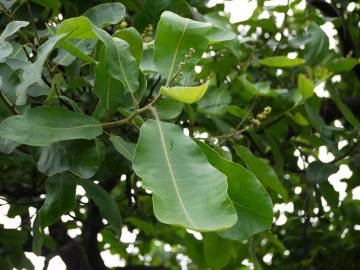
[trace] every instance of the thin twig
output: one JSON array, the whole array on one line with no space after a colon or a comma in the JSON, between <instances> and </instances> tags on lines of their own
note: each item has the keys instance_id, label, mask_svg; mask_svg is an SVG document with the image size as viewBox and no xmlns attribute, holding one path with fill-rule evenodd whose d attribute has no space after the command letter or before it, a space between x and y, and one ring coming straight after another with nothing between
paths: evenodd
<instances>
[{"instance_id":1,"label":"thin twig","mask_svg":"<svg viewBox=\"0 0 360 270\"><path fill-rule=\"evenodd\" d=\"M145 106L136 110L131 114L127 117L123 119L111 122L108 122L102 123L102 127L105 128L112 128L123 125L130 122L130 121L138 115L150 109L157 101L160 97L160 95L158 95L149 103Z\"/></svg>"}]
</instances>

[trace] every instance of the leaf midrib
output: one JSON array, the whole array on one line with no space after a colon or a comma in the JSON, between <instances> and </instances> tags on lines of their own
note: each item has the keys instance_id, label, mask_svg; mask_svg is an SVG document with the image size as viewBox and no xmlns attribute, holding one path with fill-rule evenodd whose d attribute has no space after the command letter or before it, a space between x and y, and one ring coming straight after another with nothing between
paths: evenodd
<instances>
[{"instance_id":1,"label":"leaf midrib","mask_svg":"<svg viewBox=\"0 0 360 270\"><path fill-rule=\"evenodd\" d=\"M178 53L179 53L180 47L183 41L185 33L187 29L188 25L190 21L191 20L187 19L182 33L180 37L180 39L177 45L172 62L171 67L169 71L168 78L168 80L171 79L174 69Z\"/></svg>"},{"instance_id":2,"label":"leaf midrib","mask_svg":"<svg viewBox=\"0 0 360 270\"><path fill-rule=\"evenodd\" d=\"M177 182L173 171L166 147L166 143L164 137L163 131L159 120L157 116L156 118L156 123L158 127L160 136L160 140L167 166L169 170L171 178L173 184L178 198L181 206L183 210L186 217L193 228L197 228L196 227L191 218L185 207L183 200L180 194L179 187L177 186Z\"/></svg>"}]
</instances>

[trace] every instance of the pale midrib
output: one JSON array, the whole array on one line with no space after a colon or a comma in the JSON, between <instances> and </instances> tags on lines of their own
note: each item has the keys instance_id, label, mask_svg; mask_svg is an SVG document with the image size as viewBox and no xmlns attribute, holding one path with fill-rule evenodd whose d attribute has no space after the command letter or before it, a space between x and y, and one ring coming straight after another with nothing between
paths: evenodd
<instances>
[{"instance_id":1,"label":"pale midrib","mask_svg":"<svg viewBox=\"0 0 360 270\"><path fill-rule=\"evenodd\" d=\"M60 60L59 62L65 61L64 60L68 57L73 55L67 52ZM81 40L74 45L75 47L78 46L84 42L86 40Z\"/></svg>"},{"instance_id":2,"label":"pale midrib","mask_svg":"<svg viewBox=\"0 0 360 270\"><path fill-rule=\"evenodd\" d=\"M109 74L108 78L108 82L106 96L106 109L109 110L110 110L110 98L111 92L112 82L112 78Z\"/></svg>"},{"instance_id":3,"label":"pale midrib","mask_svg":"<svg viewBox=\"0 0 360 270\"><path fill-rule=\"evenodd\" d=\"M38 126L31 125L32 128L42 128L56 130L64 130L73 129L90 128L103 126L101 124L97 124L95 125L87 125L71 127L52 127L44 126L36 125Z\"/></svg>"},{"instance_id":4,"label":"pale midrib","mask_svg":"<svg viewBox=\"0 0 360 270\"><path fill-rule=\"evenodd\" d=\"M179 52L180 46L181 45L186 31L189 23L189 19L187 19L184 29L182 33L179 41L176 48L174 56L172 62L170 70L168 75L168 79L171 79L172 75L172 74L174 70L175 65L177 56Z\"/></svg>"},{"instance_id":5,"label":"pale midrib","mask_svg":"<svg viewBox=\"0 0 360 270\"><path fill-rule=\"evenodd\" d=\"M116 47L117 54L119 61L120 69L124 79L130 92L134 92L128 80L127 81L127 77L124 71L124 69L121 61L121 57L120 57L118 48Z\"/></svg>"},{"instance_id":6,"label":"pale midrib","mask_svg":"<svg viewBox=\"0 0 360 270\"><path fill-rule=\"evenodd\" d=\"M180 204L183 209L185 215L189 222L193 228L197 228L196 227L189 215L189 214L186 209L183 201L181 197L179 189L176 182L176 179L173 172L169 157L166 149L166 145L163 132L158 118L156 121L159 131L161 144L162 146L166 162L170 172L171 178L172 181L175 188L176 193L178 198L180 202Z\"/></svg>"}]
</instances>

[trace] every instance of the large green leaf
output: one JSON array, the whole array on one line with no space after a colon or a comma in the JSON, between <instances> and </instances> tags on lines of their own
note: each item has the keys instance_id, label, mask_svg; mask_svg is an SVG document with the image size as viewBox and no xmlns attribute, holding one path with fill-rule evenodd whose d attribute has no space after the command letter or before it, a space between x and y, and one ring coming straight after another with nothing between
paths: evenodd
<instances>
[{"instance_id":1,"label":"large green leaf","mask_svg":"<svg viewBox=\"0 0 360 270\"><path fill-rule=\"evenodd\" d=\"M273 190L279 194L286 202L288 198L287 191L280 181L272 167L263 159L257 157L247 148L243 146L237 145L235 148L236 152L240 158L244 161L247 167L261 182L265 187Z\"/></svg>"},{"instance_id":2,"label":"large green leaf","mask_svg":"<svg viewBox=\"0 0 360 270\"><path fill-rule=\"evenodd\" d=\"M133 163L134 170L143 180L143 186L153 192L153 205L155 215L159 221L169 224L173 224L200 231L208 231L219 230L231 227L236 222L237 218L233 205L227 193L226 177L220 172L209 164L205 156L195 142L185 136L180 128L173 124L161 122L157 119L147 121L142 125Z\"/></svg>"},{"instance_id":3,"label":"large green leaf","mask_svg":"<svg viewBox=\"0 0 360 270\"><path fill-rule=\"evenodd\" d=\"M117 2L113 3L108 3L100 4L87 10L83 15L84 16L88 18L92 23L98 27L103 27L104 25L111 24L115 24L119 23L124 16L125 14L125 7L120 3Z\"/></svg>"},{"instance_id":4,"label":"large green leaf","mask_svg":"<svg viewBox=\"0 0 360 270\"><path fill-rule=\"evenodd\" d=\"M73 140L69 141L57 142L45 147L40 148L40 155L37 164L39 171L49 176L51 176L63 172L68 171L78 176L78 177L87 179L93 176L99 168L101 159L99 145L93 140Z\"/></svg>"},{"instance_id":5,"label":"large green leaf","mask_svg":"<svg viewBox=\"0 0 360 270\"><path fill-rule=\"evenodd\" d=\"M285 56L274 56L272 57L268 57L263 59L259 61L259 63L266 66L273 67L283 68L292 67L304 64L305 62L304 60L299 58L291 59Z\"/></svg>"},{"instance_id":6,"label":"large green leaf","mask_svg":"<svg viewBox=\"0 0 360 270\"><path fill-rule=\"evenodd\" d=\"M160 92L161 94L165 94L171 97L176 100L189 104L194 103L198 101L202 98L206 91L208 87L209 83L209 81L208 81L203 84L199 86L186 87L182 86L172 87L164 87L166 86L161 87Z\"/></svg>"},{"instance_id":7,"label":"large green leaf","mask_svg":"<svg viewBox=\"0 0 360 270\"><path fill-rule=\"evenodd\" d=\"M40 223L42 229L53 224L65 213L73 209L76 205L75 196L76 186L74 181L74 177L68 174L58 174L48 178L46 181L46 198L38 213L40 216Z\"/></svg>"},{"instance_id":8,"label":"large green leaf","mask_svg":"<svg viewBox=\"0 0 360 270\"><path fill-rule=\"evenodd\" d=\"M116 233L121 234L122 222L120 214L118 207L116 203L109 193L108 193L100 186L89 180L76 180L76 183L84 188L88 197L93 200L96 205L99 209L102 216L104 218L108 221L109 225Z\"/></svg>"},{"instance_id":9,"label":"large green leaf","mask_svg":"<svg viewBox=\"0 0 360 270\"><path fill-rule=\"evenodd\" d=\"M246 239L252 235L267 229L271 226L273 219L273 214L271 198L270 197L255 175L239 164L227 160L223 158L214 150L209 146L204 143L197 141L202 150L211 164L227 176L228 183L229 187L228 191L229 195L233 202L238 216L238 221L234 226L220 233L222 237L237 240L242 240Z\"/></svg>"},{"instance_id":10,"label":"large green leaf","mask_svg":"<svg viewBox=\"0 0 360 270\"><path fill-rule=\"evenodd\" d=\"M181 17L174 13L166 11L162 15L157 27L154 49L154 60L157 69L163 78L171 79L178 70L180 62L185 60L185 56L192 47L195 51L183 69L186 70L193 68L196 63L200 58L205 50L209 42L207 36L211 30L211 24L195 21Z\"/></svg>"},{"instance_id":11,"label":"large green leaf","mask_svg":"<svg viewBox=\"0 0 360 270\"><path fill-rule=\"evenodd\" d=\"M93 118L82 114L73 112L57 107L37 107L29 110L23 115L18 115L7 118L0 124L0 137L24 144L36 146L45 146L58 141L77 139L93 139L102 134L102 127L100 122Z\"/></svg>"},{"instance_id":12,"label":"large green leaf","mask_svg":"<svg viewBox=\"0 0 360 270\"><path fill-rule=\"evenodd\" d=\"M38 50L37 58L35 62L25 68L21 74L21 80L20 84L16 88L16 94L17 98L15 104L20 106L25 104L27 99L27 89L33 84L37 82L41 79L42 71L47 57L50 53L56 46L66 35L64 34L62 35L54 36L49 39L43 44L41 46Z\"/></svg>"}]
</instances>

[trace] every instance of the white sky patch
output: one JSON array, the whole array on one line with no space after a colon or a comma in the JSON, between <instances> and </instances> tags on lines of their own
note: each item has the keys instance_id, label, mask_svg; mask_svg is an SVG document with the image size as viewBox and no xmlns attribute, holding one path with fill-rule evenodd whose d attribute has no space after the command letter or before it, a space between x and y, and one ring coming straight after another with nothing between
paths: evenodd
<instances>
[{"instance_id":1,"label":"white sky patch","mask_svg":"<svg viewBox=\"0 0 360 270\"><path fill-rule=\"evenodd\" d=\"M134 232L130 232L127 227L123 227L121 236L120 241L124 243L134 243L136 239L137 235L140 232L137 230L132 231Z\"/></svg>"},{"instance_id":2,"label":"white sky patch","mask_svg":"<svg viewBox=\"0 0 360 270\"><path fill-rule=\"evenodd\" d=\"M319 149L319 154L318 156L319 160L325 163L327 163L331 162L335 159L334 155L330 152L328 150L326 146L320 146Z\"/></svg>"},{"instance_id":3,"label":"white sky patch","mask_svg":"<svg viewBox=\"0 0 360 270\"><path fill-rule=\"evenodd\" d=\"M337 32L332 22L327 22L319 27L325 32L329 39L329 43L330 49L335 49L337 48L336 43L336 39L334 38L337 34Z\"/></svg>"},{"instance_id":4,"label":"white sky patch","mask_svg":"<svg viewBox=\"0 0 360 270\"><path fill-rule=\"evenodd\" d=\"M323 98L326 97L324 98L329 98L330 96L329 92L325 89L325 82L322 82L318 84L314 89L315 94L319 97Z\"/></svg>"},{"instance_id":5,"label":"white sky patch","mask_svg":"<svg viewBox=\"0 0 360 270\"><path fill-rule=\"evenodd\" d=\"M225 4L225 12L227 12L231 14L230 18L230 22L233 23L244 21L249 19L253 13L257 6L257 2L254 0L233 0L231 1L226 1Z\"/></svg>"},{"instance_id":6,"label":"white sky patch","mask_svg":"<svg viewBox=\"0 0 360 270\"><path fill-rule=\"evenodd\" d=\"M352 190L352 199L355 200L360 200L360 186L358 186Z\"/></svg>"},{"instance_id":7,"label":"white sky patch","mask_svg":"<svg viewBox=\"0 0 360 270\"><path fill-rule=\"evenodd\" d=\"M106 266L110 268L115 267L124 267L125 265L125 261L121 259L119 255L117 254L111 254L109 250L106 250L100 253L100 254L104 262L105 266ZM58 269L54 269L52 270L56 270Z\"/></svg>"},{"instance_id":8,"label":"white sky patch","mask_svg":"<svg viewBox=\"0 0 360 270\"><path fill-rule=\"evenodd\" d=\"M339 169L337 173L331 175L328 179L329 183L332 185L333 185L335 192L336 190L339 194L339 200L342 201L343 201L347 194L346 192L347 184L344 182L340 180L344 179L348 179L352 176L352 172L346 164L341 164Z\"/></svg>"}]
</instances>

